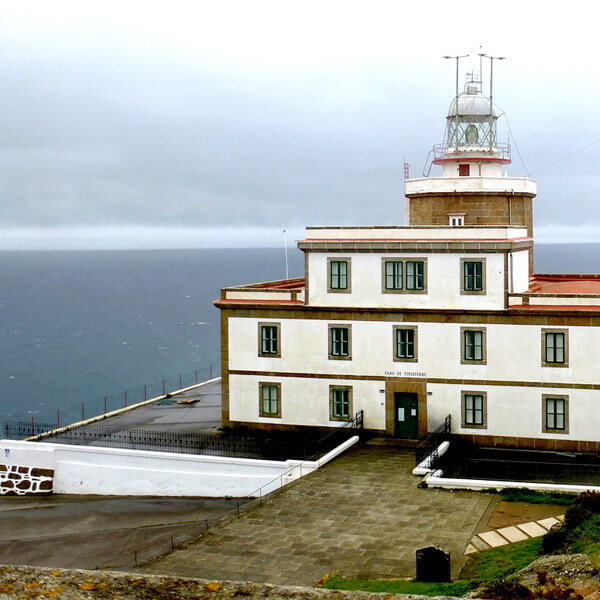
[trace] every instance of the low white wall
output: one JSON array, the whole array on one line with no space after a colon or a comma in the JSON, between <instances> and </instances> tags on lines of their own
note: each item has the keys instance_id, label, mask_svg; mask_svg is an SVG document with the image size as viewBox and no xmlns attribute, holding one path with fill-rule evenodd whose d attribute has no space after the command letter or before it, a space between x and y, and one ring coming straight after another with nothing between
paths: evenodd
<instances>
[{"instance_id":1,"label":"low white wall","mask_svg":"<svg viewBox=\"0 0 600 600\"><path fill-rule=\"evenodd\" d=\"M515 481L483 480L451 478L444 478L442 471L436 471L430 475L425 477L424 481L427 485L427 487L458 490L459 489L476 491L491 490L495 490L499 491L509 488L516 488L555 492L572 493L581 493L587 491L600 491L600 486L563 484L542 483Z\"/></svg>"},{"instance_id":2,"label":"low white wall","mask_svg":"<svg viewBox=\"0 0 600 600\"><path fill-rule=\"evenodd\" d=\"M124 449L6 440L1 441L4 457L0 462L4 464L54 469L54 493L75 494L174 496L242 497L263 495L313 471L357 442L359 437L355 436L318 461L275 461L155 452Z\"/></svg>"}]
</instances>

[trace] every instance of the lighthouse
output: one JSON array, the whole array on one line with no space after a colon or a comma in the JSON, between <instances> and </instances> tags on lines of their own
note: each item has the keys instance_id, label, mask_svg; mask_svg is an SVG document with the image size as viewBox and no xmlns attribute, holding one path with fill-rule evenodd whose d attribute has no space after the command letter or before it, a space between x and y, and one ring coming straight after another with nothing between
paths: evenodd
<instances>
[{"instance_id":1,"label":"lighthouse","mask_svg":"<svg viewBox=\"0 0 600 600\"><path fill-rule=\"evenodd\" d=\"M410 226L468 226L525 226L529 236L533 236L533 221L532 200L536 195L536 182L529 177L508 177L507 168L511 161L511 151L509 143L499 143L497 129L499 113L492 100L491 83L489 97L483 93L481 81L470 75L461 93L456 93L447 113L443 143L434 145L430 154L433 158L425 177L405 180L405 194L409 204L408 217ZM441 167L441 176L429 176L432 166Z\"/></svg>"}]
</instances>

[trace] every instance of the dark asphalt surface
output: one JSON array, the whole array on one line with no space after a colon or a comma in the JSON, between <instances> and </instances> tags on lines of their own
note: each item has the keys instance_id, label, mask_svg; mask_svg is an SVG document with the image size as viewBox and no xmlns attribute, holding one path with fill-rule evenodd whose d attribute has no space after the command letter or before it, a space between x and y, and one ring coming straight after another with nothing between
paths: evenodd
<instances>
[{"instance_id":1,"label":"dark asphalt surface","mask_svg":"<svg viewBox=\"0 0 600 600\"><path fill-rule=\"evenodd\" d=\"M99 432L108 429L112 432L120 432L128 430L141 430L164 431L182 433L215 433L221 425L221 379L209 383L203 384L189 391L130 410L121 414L86 425L81 426L77 431ZM66 437L58 435L43 441L58 443L70 441L80 444L94 444L95 442L79 438L74 440L67 433ZM184 400L191 400L193 404L179 404Z\"/></svg>"},{"instance_id":2,"label":"dark asphalt surface","mask_svg":"<svg viewBox=\"0 0 600 600\"><path fill-rule=\"evenodd\" d=\"M176 541L189 538L195 531L205 529L205 519L214 520L236 509L236 501L227 499L184 498L115 497L54 495L43 497L0 497L0 564L26 564L40 566L92 569L102 565L114 568L130 566L134 561L133 553L136 549L141 559L162 546L167 551L172 535ZM148 550L144 549L149 543L154 546Z\"/></svg>"}]
</instances>

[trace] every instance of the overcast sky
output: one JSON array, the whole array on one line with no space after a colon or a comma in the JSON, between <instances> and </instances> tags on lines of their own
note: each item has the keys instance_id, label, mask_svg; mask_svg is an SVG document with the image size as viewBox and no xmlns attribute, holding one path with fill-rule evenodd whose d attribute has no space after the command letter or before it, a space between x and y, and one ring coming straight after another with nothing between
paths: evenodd
<instances>
[{"instance_id":1,"label":"overcast sky","mask_svg":"<svg viewBox=\"0 0 600 600\"><path fill-rule=\"evenodd\" d=\"M494 99L507 114L513 136L511 175L531 175L539 181L534 220L539 239L549 241L595 239L600 229L600 88L597 23L583 2L569 2L568 10L543 2L454 3L448 2L254 1L83 2L2 0L0 26L0 248L45 247L201 246L205 245L280 244L285 227L291 244L305 225L403 224L403 160L411 164L411 177L421 176L430 148L443 140L446 112L454 94L454 63L441 56L483 52L508 58L495 64ZM500 141L508 141L507 121L499 124Z\"/></svg>"}]
</instances>

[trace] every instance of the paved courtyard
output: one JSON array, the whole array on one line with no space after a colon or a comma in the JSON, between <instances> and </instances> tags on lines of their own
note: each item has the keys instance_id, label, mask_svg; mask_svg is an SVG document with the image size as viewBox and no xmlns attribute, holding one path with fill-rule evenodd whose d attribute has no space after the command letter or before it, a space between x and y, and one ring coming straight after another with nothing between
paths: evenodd
<instances>
[{"instance_id":1,"label":"paved courtyard","mask_svg":"<svg viewBox=\"0 0 600 600\"><path fill-rule=\"evenodd\" d=\"M464 560L464 552L480 521L495 498L489 494L420 489L418 485L420 479L409 474L415 462L413 451L379 446L361 445L310 476L303 479L263 503L242 513L241 518L216 528L196 542L140 568L141 572L229 580L243 580L295 585L312 585L326 573L336 570L349 577L413 577L415 573L415 549L434 543L451 552L453 575L457 574Z\"/></svg>"}]
</instances>

